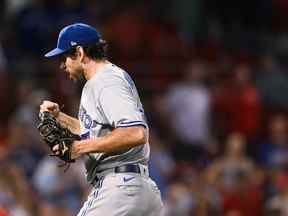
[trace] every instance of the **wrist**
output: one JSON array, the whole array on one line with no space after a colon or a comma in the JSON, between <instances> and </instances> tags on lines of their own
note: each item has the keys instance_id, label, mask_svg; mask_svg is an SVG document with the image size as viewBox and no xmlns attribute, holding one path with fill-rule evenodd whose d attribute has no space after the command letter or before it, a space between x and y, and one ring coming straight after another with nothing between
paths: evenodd
<instances>
[{"instance_id":1,"label":"wrist","mask_svg":"<svg viewBox=\"0 0 288 216\"><path fill-rule=\"evenodd\" d=\"M83 154L94 152L97 152L94 138L93 140L91 139L86 139L84 140L78 141L74 144L76 144L77 153L82 155Z\"/></svg>"},{"instance_id":2,"label":"wrist","mask_svg":"<svg viewBox=\"0 0 288 216\"><path fill-rule=\"evenodd\" d=\"M59 121L62 125L63 126L67 127L67 125L65 123L65 117L63 112L60 111L56 113L55 111L54 117L58 120L58 123Z\"/></svg>"},{"instance_id":3,"label":"wrist","mask_svg":"<svg viewBox=\"0 0 288 216\"><path fill-rule=\"evenodd\" d=\"M57 111L56 109L53 113L54 116L57 120L59 118L61 111L58 109Z\"/></svg>"},{"instance_id":4,"label":"wrist","mask_svg":"<svg viewBox=\"0 0 288 216\"><path fill-rule=\"evenodd\" d=\"M71 157L72 159L76 159L80 157L83 153L81 153L81 145L78 144L82 141L74 141L72 145Z\"/></svg>"},{"instance_id":5,"label":"wrist","mask_svg":"<svg viewBox=\"0 0 288 216\"><path fill-rule=\"evenodd\" d=\"M75 152L79 155L81 155L89 152L86 151L85 144L86 146L85 141L85 140L81 140L79 141L75 141Z\"/></svg>"}]
</instances>

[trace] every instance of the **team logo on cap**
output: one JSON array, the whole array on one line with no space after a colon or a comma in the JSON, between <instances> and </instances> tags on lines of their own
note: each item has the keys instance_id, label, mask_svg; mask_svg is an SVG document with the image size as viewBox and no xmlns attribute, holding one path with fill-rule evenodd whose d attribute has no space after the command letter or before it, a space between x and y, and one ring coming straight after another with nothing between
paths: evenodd
<instances>
[{"instance_id":1,"label":"team logo on cap","mask_svg":"<svg viewBox=\"0 0 288 216\"><path fill-rule=\"evenodd\" d=\"M70 42L71 46L73 46L77 45L77 43L73 41Z\"/></svg>"}]
</instances>

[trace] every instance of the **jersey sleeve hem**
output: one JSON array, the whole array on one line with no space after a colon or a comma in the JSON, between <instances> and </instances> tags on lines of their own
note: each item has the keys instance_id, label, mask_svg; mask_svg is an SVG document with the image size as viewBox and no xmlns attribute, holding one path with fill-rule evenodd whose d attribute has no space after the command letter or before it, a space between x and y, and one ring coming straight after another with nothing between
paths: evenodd
<instances>
[{"instance_id":1,"label":"jersey sleeve hem","mask_svg":"<svg viewBox=\"0 0 288 216\"><path fill-rule=\"evenodd\" d=\"M147 128L147 124L142 121L132 121L128 122L122 122L116 126L116 128L123 127L128 127L141 125L145 127L146 128Z\"/></svg>"}]
</instances>

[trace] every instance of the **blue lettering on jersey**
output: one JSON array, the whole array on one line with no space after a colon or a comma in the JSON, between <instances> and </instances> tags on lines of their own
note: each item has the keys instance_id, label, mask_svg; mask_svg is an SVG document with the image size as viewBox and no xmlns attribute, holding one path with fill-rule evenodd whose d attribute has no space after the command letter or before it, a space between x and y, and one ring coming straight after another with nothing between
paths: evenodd
<instances>
[{"instance_id":1,"label":"blue lettering on jersey","mask_svg":"<svg viewBox=\"0 0 288 216\"><path fill-rule=\"evenodd\" d=\"M81 104L79 111L79 119L82 123L86 129L90 129L92 126L93 121L91 117L87 112L83 106Z\"/></svg>"},{"instance_id":2,"label":"blue lettering on jersey","mask_svg":"<svg viewBox=\"0 0 288 216\"><path fill-rule=\"evenodd\" d=\"M80 135L82 136L80 136L82 140L87 139L90 137L90 132L89 131L83 134Z\"/></svg>"}]
</instances>

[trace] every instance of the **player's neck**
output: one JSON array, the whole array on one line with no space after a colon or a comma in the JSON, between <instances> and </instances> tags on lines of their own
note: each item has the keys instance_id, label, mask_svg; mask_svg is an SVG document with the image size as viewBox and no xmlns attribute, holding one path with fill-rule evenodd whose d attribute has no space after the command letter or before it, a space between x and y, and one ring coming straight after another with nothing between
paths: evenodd
<instances>
[{"instance_id":1,"label":"player's neck","mask_svg":"<svg viewBox=\"0 0 288 216\"><path fill-rule=\"evenodd\" d=\"M93 60L89 61L85 66L84 71L84 76L86 80L88 80L92 78L97 72L101 68L105 65L109 63L109 61L105 60Z\"/></svg>"}]
</instances>

